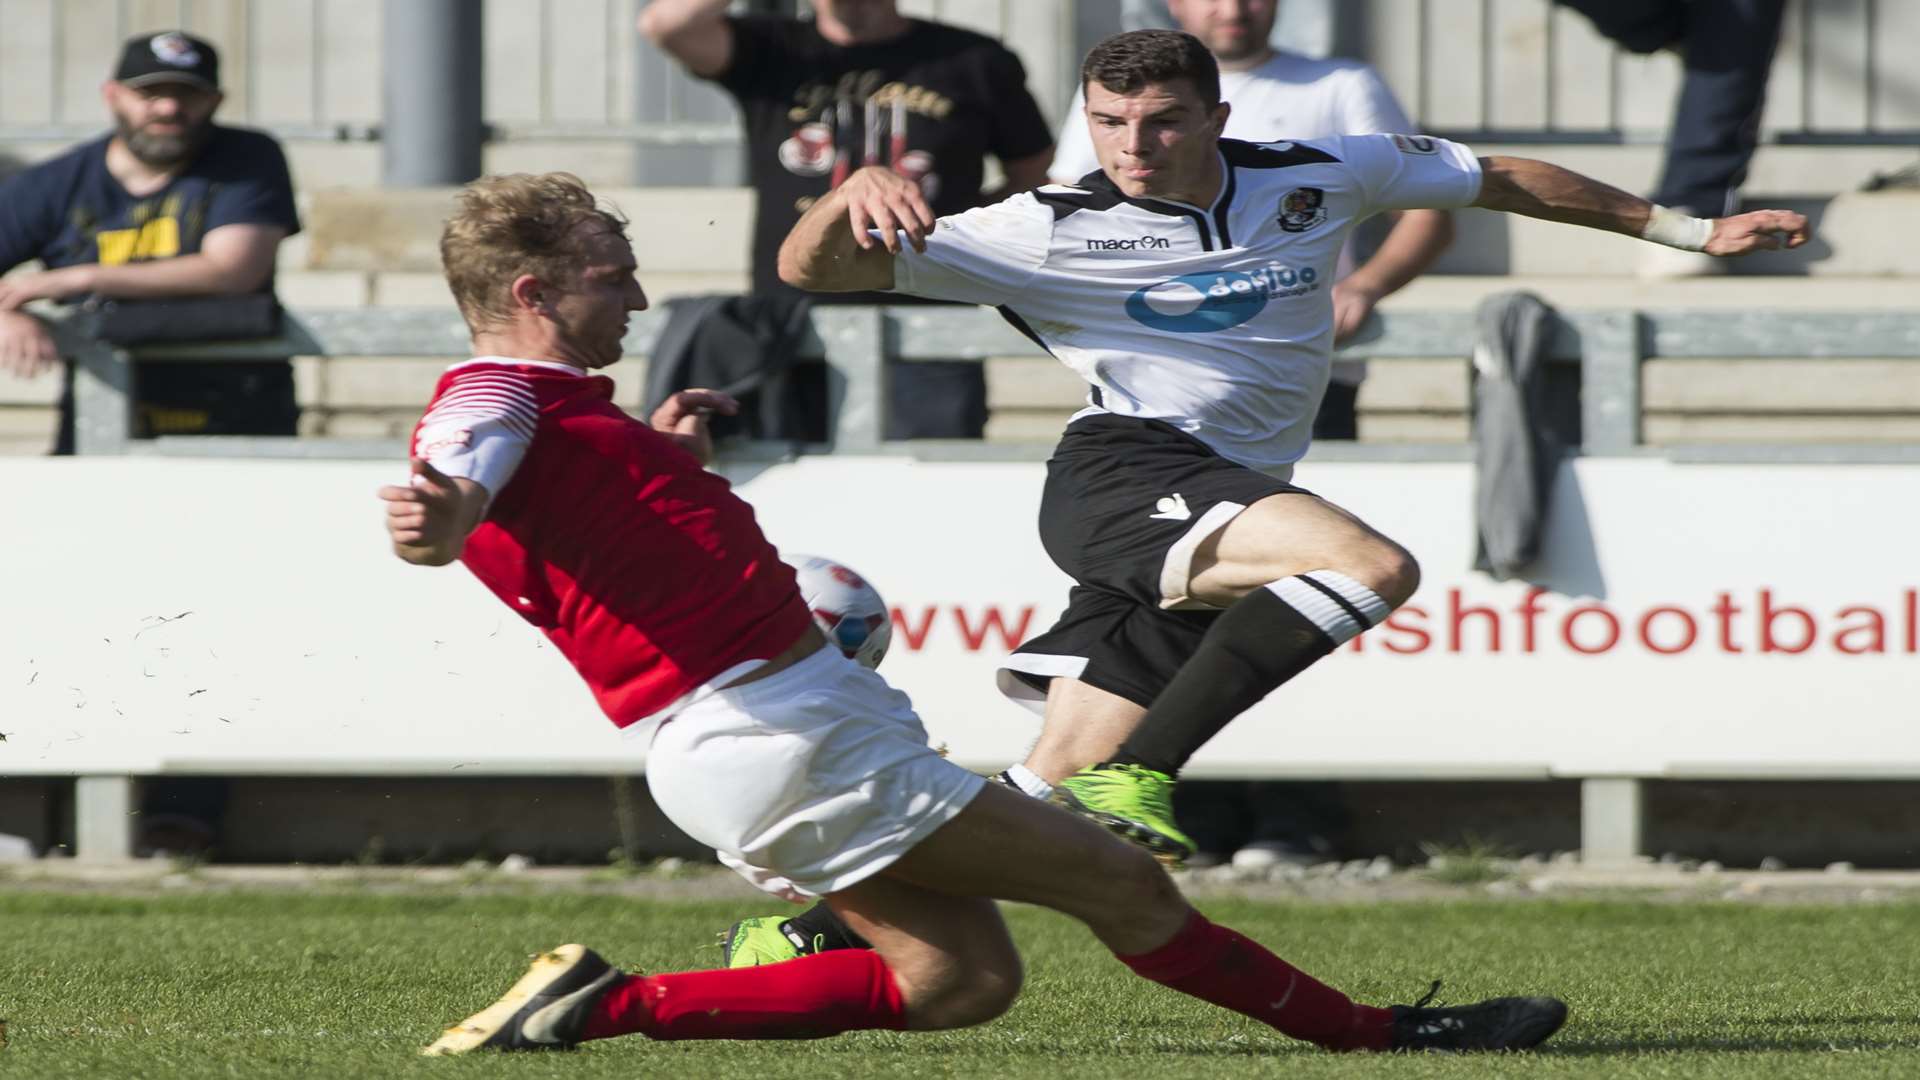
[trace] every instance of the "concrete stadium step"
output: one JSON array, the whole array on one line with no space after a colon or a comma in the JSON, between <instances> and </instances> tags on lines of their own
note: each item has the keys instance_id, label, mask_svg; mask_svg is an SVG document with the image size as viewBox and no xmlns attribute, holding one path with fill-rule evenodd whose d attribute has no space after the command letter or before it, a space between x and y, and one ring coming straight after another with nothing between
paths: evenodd
<instances>
[{"instance_id":1,"label":"concrete stadium step","mask_svg":"<svg viewBox=\"0 0 1920 1080\"><path fill-rule=\"evenodd\" d=\"M1642 437L1647 445L1836 444L1909 445L1920 441L1920 372L1912 362L1831 360L1803 361L1771 360L1650 362L1646 369ZM1361 391L1358 406L1361 440L1370 443L1462 443L1470 438L1468 361L1448 359L1375 361ZM1064 370L1010 372L1012 364L1038 368L1037 361L1005 361L989 375L991 415L986 436L990 442L1041 444L1051 442L1084 400L1084 386Z\"/></svg>"},{"instance_id":2,"label":"concrete stadium step","mask_svg":"<svg viewBox=\"0 0 1920 1080\"><path fill-rule=\"evenodd\" d=\"M1891 276L1920 277L1920 247L1909 240L1920 233L1920 192L1845 193L1825 200L1775 199L1769 206L1807 213L1813 230L1813 241L1798 250L1760 253L1723 264L1729 277L1794 275L1856 277ZM1645 261L1669 253L1630 237L1593 231L1572 234L1566 225L1469 208L1456 213L1457 239L1429 273L1474 274L1636 276Z\"/></svg>"},{"instance_id":3,"label":"concrete stadium step","mask_svg":"<svg viewBox=\"0 0 1920 1080\"><path fill-rule=\"evenodd\" d=\"M1912 145L1860 143L1856 144L1766 143L1755 153L1746 190L1751 194L1779 197L1824 197L1858 190L1871 178L1915 163L1917 153ZM488 173L570 171L602 191L624 190L634 173L635 145L625 138L569 138L563 139L516 138L487 143L482 169ZM1533 157L1554 162L1641 194L1652 190L1663 164L1664 148L1657 142L1627 144L1505 141L1462 136L1477 154ZM377 143L287 138L283 142L299 192L377 188L381 174L381 146ZM0 148L20 162L37 162L67 150L72 142L14 138Z\"/></svg>"},{"instance_id":4,"label":"concrete stadium step","mask_svg":"<svg viewBox=\"0 0 1920 1080\"><path fill-rule=\"evenodd\" d=\"M389 295L368 295L362 303L409 303L437 288L432 282L384 277L401 273L437 276L440 227L452 205L452 189L397 190L369 189L315 192L308 201L306 236L282 252L282 269L352 271L383 275ZM748 266L752 192L743 188L631 188L607 190L603 195L629 216L645 279L664 295L743 285ZM1726 264L1732 277L1790 275L1857 277L1904 275L1920 277L1920 248L1905 239L1920 234L1920 192L1889 191L1771 199L1768 203L1808 213L1814 222L1815 241L1795 252L1765 253ZM1458 238L1432 271L1439 274L1636 276L1644 260L1666 254L1632 238L1590 232L1569 243L1568 226L1471 209L1457 213Z\"/></svg>"},{"instance_id":5,"label":"concrete stadium step","mask_svg":"<svg viewBox=\"0 0 1920 1080\"><path fill-rule=\"evenodd\" d=\"M1530 291L1562 310L1721 311L1762 310L1841 311L1912 311L1920 300L1920 277L1864 276L1730 275L1665 279L1642 279L1631 276L1548 274L1516 275L1468 275L1428 274L1380 303L1382 311L1472 311L1485 297L1515 289Z\"/></svg>"},{"instance_id":6,"label":"concrete stadium step","mask_svg":"<svg viewBox=\"0 0 1920 1080\"><path fill-rule=\"evenodd\" d=\"M304 256L307 269L439 273L438 245L443 223L453 208L456 188L398 189L369 188L316 191L308 201L306 224L309 235ZM596 193L630 218L629 232L640 256L643 279L654 273L705 273L745 271L754 201L751 188L690 188L606 188Z\"/></svg>"},{"instance_id":7,"label":"concrete stadium step","mask_svg":"<svg viewBox=\"0 0 1920 1080\"><path fill-rule=\"evenodd\" d=\"M1913 145L1886 144L1866 145L1765 144L1756 151L1744 189L1748 201L1764 198L1826 198L1859 191L1870 179L1914 164L1920 153ZM1468 141L1477 156L1516 156L1546 160L1643 196L1653 191L1664 163L1664 147L1656 142L1627 145Z\"/></svg>"}]
</instances>

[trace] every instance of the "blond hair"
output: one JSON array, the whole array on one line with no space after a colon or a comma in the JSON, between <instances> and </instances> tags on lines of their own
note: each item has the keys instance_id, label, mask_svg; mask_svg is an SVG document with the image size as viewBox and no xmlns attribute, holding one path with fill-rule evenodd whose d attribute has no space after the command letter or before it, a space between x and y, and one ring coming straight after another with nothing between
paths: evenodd
<instances>
[{"instance_id":1,"label":"blond hair","mask_svg":"<svg viewBox=\"0 0 1920 1080\"><path fill-rule=\"evenodd\" d=\"M470 328L478 330L512 317L510 286L523 273L562 287L573 282L578 272L579 243L575 233L582 223L597 221L624 238L626 220L612 209L601 206L580 178L564 171L541 174L515 174L483 177L467 185L458 196L458 208L446 223L440 242L441 261L449 287Z\"/></svg>"}]
</instances>

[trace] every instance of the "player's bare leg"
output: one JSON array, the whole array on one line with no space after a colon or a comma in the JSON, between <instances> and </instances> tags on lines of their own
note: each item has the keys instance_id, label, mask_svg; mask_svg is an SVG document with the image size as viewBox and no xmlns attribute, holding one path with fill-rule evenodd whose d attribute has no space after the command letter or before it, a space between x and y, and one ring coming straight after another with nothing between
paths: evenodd
<instances>
[{"instance_id":1,"label":"player's bare leg","mask_svg":"<svg viewBox=\"0 0 1920 1080\"><path fill-rule=\"evenodd\" d=\"M584 946L568 945L536 957L533 967L499 1002L448 1030L427 1052L434 1055L486 1048L512 1050L571 1045L590 1040L640 1033L657 1040L729 1038L810 1038L863 1029L948 1029L984 1023L1006 1011L1021 989L1021 962L996 904L988 898L936 892L883 872L831 895L827 902L873 945L824 951L755 967L659 975L621 974Z\"/></svg>"},{"instance_id":2,"label":"player's bare leg","mask_svg":"<svg viewBox=\"0 0 1920 1080\"><path fill-rule=\"evenodd\" d=\"M1150 980L1267 1023L1285 1034L1331 1049L1523 1049L1540 1043L1564 1022L1565 1006L1551 998L1506 998L1453 1009L1360 1006L1250 940L1207 920L1190 906L1153 858L1082 820L1002 787L986 785L965 809L874 878L831 895L827 901L875 947L838 950L762 967L653 976L621 975L588 949L572 944L543 955L503 999L448 1031L428 1052L457 1053L480 1048L537 1049L635 1033L659 1040L817 1037L857 1029L950 1028L985 1022L1005 1011L1018 993L1020 962L990 896L1040 904L1079 918L1128 967Z\"/></svg>"},{"instance_id":3,"label":"player's bare leg","mask_svg":"<svg viewBox=\"0 0 1920 1080\"><path fill-rule=\"evenodd\" d=\"M1109 759L1146 713L1145 707L1120 696L1078 680L1062 676L1052 678L1048 686L1042 732L1024 764L1048 784L1055 784L1078 770Z\"/></svg>"},{"instance_id":4,"label":"player's bare leg","mask_svg":"<svg viewBox=\"0 0 1920 1080\"><path fill-rule=\"evenodd\" d=\"M1191 908L1160 866L1139 849L1117 842L1096 826L1003 787L989 784L952 820L928 836L886 870L885 875L939 893L1027 902L1054 909L1084 922L1105 945L1122 955L1148 951L1172 939L1191 913Z\"/></svg>"},{"instance_id":5,"label":"player's bare leg","mask_svg":"<svg viewBox=\"0 0 1920 1080\"><path fill-rule=\"evenodd\" d=\"M936 892L885 872L830 896L827 902L846 924L860 934L887 963L906 1007L907 1027L918 1030L937 1030L981 1024L1002 1014L1013 1003L1022 983L1022 963L996 904L989 898Z\"/></svg>"},{"instance_id":6,"label":"player's bare leg","mask_svg":"<svg viewBox=\"0 0 1920 1080\"><path fill-rule=\"evenodd\" d=\"M1010 783L1038 799L1050 796L1050 786L1081 769L1109 759L1146 712L1143 706L1078 680L1056 676L1049 684L1043 733L1023 764L1032 776L1017 779L1014 768L994 779ZM797 915L764 915L738 920L721 935L724 961L728 967L760 966L832 949L870 947L869 938L838 916L832 906L820 903Z\"/></svg>"},{"instance_id":7,"label":"player's bare leg","mask_svg":"<svg viewBox=\"0 0 1920 1080\"><path fill-rule=\"evenodd\" d=\"M1243 511L1197 547L1184 594L1167 600L1189 599L1223 609L1195 650L1112 754L1056 784L1054 800L1172 862L1193 853L1193 845L1173 819L1171 795L1174 781L1189 759L1229 721L1348 640L1384 620L1419 584L1418 566L1406 550L1340 507L1303 492L1268 496Z\"/></svg>"},{"instance_id":8,"label":"player's bare leg","mask_svg":"<svg viewBox=\"0 0 1920 1080\"><path fill-rule=\"evenodd\" d=\"M1187 595L1209 605L1224 608L1263 586L1316 569L1330 569L1343 573L1371 589L1393 607L1405 602L1419 585L1419 566L1405 549L1338 505L1305 493L1284 493L1267 497L1244 510L1195 550Z\"/></svg>"},{"instance_id":9,"label":"player's bare leg","mask_svg":"<svg viewBox=\"0 0 1920 1080\"><path fill-rule=\"evenodd\" d=\"M1385 1009L1359 1005L1236 932L1211 923L1190 906L1161 866L1142 850L1114 839L1096 826L1006 789L988 785L961 813L889 867L883 876L933 893L1014 900L1043 905L1076 918L1136 973L1190 995L1253 1017L1288 1035L1331 1049L1387 1049L1439 1045L1419 1030L1439 1018L1450 1049L1518 1049L1536 1045L1557 1030L1566 1015L1563 1004L1548 998L1501 999L1444 1013L1400 1007ZM1010 981L998 968L983 980L963 973L971 958L946 946L929 949L930 934L962 939L979 931L938 932L906 895L888 893L883 904L849 903L848 893L837 894L828 901L890 961L895 954L931 973L938 986L960 986L983 998L972 1006L987 1013Z\"/></svg>"},{"instance_id":10,"label":"player's bare leg","mask_svg":"<svg viewBox=\"0 0 1920 1080\"><path fill-rule=\"evenodd\" d=\"M1129 747L1150 710L1082 681L1056 676L1049 685L1043 731L1025 763L1038 780L1057 787L1053 799L1169 862L1180 862L1193 848L1173 817L1171 782L1190 754L1249 704L1332 648L1309 628L1302 655L1272 657L1282 666L1279 676L1258 672L1259 665L1231 664L1225 679L1208 676L1206 689L1239 692L1228 704L1151 726ZM1411 594L1418 581L1418 568L1404 549L1340 507L1304 492L1273 495L1246 509L1197 549L1189 596L1226 608L1266 585L1312 571L1343 574L1348 592L1376 596L1375 622ZM866 944L828 910L817 907L797 917L764 916L735 923L725 934L728 962L742 966L781 960L819 950ZM1271 620L1261 620L1254 631L1267 630Z\"/></svg>"}]
</instances>

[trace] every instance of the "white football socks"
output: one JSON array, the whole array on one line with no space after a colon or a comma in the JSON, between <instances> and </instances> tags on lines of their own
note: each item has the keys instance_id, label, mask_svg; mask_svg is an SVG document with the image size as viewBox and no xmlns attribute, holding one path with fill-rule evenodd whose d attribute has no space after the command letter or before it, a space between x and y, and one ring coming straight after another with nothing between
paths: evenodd
<instances>
[{"instance_id":1,"label":"white football socks","mask_svg":"<svg viewBox=\"0 0 1920 1080\"><path fill-rule=\"evenodd\" d=\"M1040 800L1047 800L1052 793L1053 787L1024 764L1014 764L1004 771L1004 775L1023 793Z\"/></svg>"}]
</instances>

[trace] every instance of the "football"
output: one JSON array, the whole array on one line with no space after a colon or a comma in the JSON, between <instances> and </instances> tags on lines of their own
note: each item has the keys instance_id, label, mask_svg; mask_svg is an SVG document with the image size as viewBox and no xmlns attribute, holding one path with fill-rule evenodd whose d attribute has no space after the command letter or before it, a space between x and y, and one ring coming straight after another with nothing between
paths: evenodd
<instances>
[{"instance_id":1,"label":"football","mask_svg":"<svg viewBox=\"0 0 1920 1080\"><path fill-rule=\"evenodd\" d=\"M858 663L869 668L877 668L889 647L891 636L891 621L888 607L880 595L861 575L834 560L812 555L787 555L786 559L795 569L800 592L815 621L833 644Z\"/></svg>"}]
</instances>

